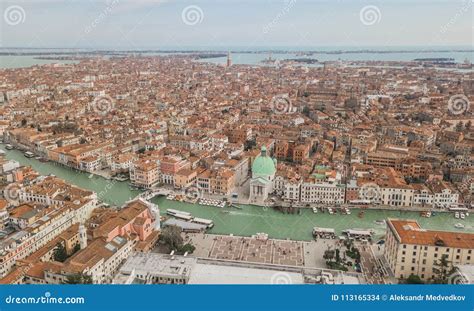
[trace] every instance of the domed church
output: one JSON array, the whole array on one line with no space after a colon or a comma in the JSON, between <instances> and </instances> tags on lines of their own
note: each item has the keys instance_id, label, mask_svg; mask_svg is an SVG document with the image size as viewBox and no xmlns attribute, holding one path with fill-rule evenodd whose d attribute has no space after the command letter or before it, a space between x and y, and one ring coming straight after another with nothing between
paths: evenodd
<instances>
[{"instance_id":1,"label":"domed church","mask_svg":"<svg viewBox=\"0 0 474 311\"><path fill-rule=\"evenodd\" d=\"M250 203L263 203L267 199L269 194L273 191L273 182L275 177L276 169L276 160L267 155L267 150L265 146L262 146L260 155L256 157L252 165L251 172L252 170L252 177L250 183Z\"/></svg>"}]
</instances>

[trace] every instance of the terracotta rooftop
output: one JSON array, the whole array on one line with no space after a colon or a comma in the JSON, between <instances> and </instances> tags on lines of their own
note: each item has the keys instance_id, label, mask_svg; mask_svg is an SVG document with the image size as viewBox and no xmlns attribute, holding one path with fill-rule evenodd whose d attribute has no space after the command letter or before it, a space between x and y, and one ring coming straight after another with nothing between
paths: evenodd
<instances>
[{"instance_id":1,"label":"terracotta rooftop","mask_svg":"<svg viewBox=\"0 0 474 311\"><path fill-rule=\"evenodd\" d=\"M416 220L399 220L389 219L388 222L391 228L395 230L399 236L402 244L411 244L433 246L448 247L459 248L474 249L474 233L439 231L422 229Z\"/></svg>"}]
</instances>

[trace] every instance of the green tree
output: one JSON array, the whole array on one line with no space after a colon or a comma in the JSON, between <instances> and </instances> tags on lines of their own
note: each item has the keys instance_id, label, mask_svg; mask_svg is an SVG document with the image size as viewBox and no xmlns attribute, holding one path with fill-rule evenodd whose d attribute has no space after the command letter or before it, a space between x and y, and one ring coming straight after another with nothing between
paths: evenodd
<instances>
[{"instance_id":1,"label":"green tree","mask_svg":"<svg viewBox=\"0 0 474 311\"><path fill-rule=\"evenodd\" d=\"M406 280L406 284L424 284L424 283L418 275L411 274Z\"/></svg>"},{"instance_id":2,"label":"green tree","mask_svg":"<svg viewBox=\"0 0 474 311\"><path fill-rule=\"evenodd\" d=\"M447 260L447 255L446 254L442 255L440 260L435 262L434 264L433 271L434 274L433 279L433 283L438 284L446 284L448 280L449 275L452 274L453 270L454 270L451 264L452 263Z\"/></svg>"},{"instance_id":3,"label":"green tree","mask_svg":"<svg viewBox=\"0 0 474 311\"><path fill-rule=\"evenodd\" d=\"M89 275L82 273L75 273L77 274L72 274L68 275L66 280L65 283L68 284L92 284L93 282L92 277Z\"/></svg>"},{"instance_id":4,"label":"green tree","mask_svg":"<svg viewBox=\"0 0 474 311\"><path fill-rule=\"evenodd\" d=\"M335 254L334 250L331 250L329 249L324 252L323 258L329 261L330 261L334 258Z\"/></svg>"},{"instance_id":5,"label":"green tree","mask_svg":"<svg viewBox=\"0 0 474 311\"><path fill-rule=\"evenodd\" d=\"M244 145L244 149L247 150L249 150L256 146L256 142L255 139L250 139L252 140L246 140Z\"/></svg>"},{"instance_id":6,"label":"green tree","mask_svg":"<svg viewBox=\"0 0 474 311\"><path fill-rule=\"evenodd\" d=\"M68 255L65 246L61 243L57 243L57 244L53 252L53 256L54 260L60 262L64 262L68 257Z\"/></svg>"},{"instance_id":7,"label":"green tree","mask_svg":"<svg viewBox=\"0 0 474 311\"><path fill-rule=\"evenodd\" d=\"M181 228L177 226L173 225L171 226L166 226L162 231L160 236L160 240L164 242L170 249L171 250L179 250L183 245L183 239L181 235Z\"/></svg>"},{"instance_id":8,"label":"green tree","mask_svg":"<svg viewBox=\"0 0 474 311\"><path fill-rule=\"evenodd\" d=\"M195 246L189 243L188 243L184 245L179 249L179 253L182 254L183 254L187 252L188 254L192 254L195 250Z\"/></svg>"},{"instance_id":9,"label":"green tree","mask_svg":"<svg viewBox=\"0 0 474 311\"><path fill-rule=\"evenodd\" d=\"M80 274L70 274L72 275L68 275L66 280L65 283L68 284L81 284L82 280L82 278Z\"/></svg>"},{"instance_id":10,"label":"green tree","mask_svg":"<svg viewBox=\"0 0 474 311\"><path fill-rule=\"evenodd\" d=\"M340 251L341 250L337 249L335 251L335 261L338 263L340 263L341 259L340 255Z\"/></svg>"},{"instance_id":11,"label":"green tree","mask_svg":"<svg viewBox=\"0 0 474 311\"><path fill-rule=\"evenodd\" d=\"M302 113L306 116L309 117L310 113L310 110L308 106L304 106L303 111L302 109Z\"/></svg>"},{"instance_id":12,"label":"green tree","mask_svg":"<svg viewBox=\"0 0 474 311\"><path fill-rule=\"evenodd\" d=\"M75 245L73 249L73 254L79 251L81 248L79 243L75 244Z\"/></svg>"}]
</instances>

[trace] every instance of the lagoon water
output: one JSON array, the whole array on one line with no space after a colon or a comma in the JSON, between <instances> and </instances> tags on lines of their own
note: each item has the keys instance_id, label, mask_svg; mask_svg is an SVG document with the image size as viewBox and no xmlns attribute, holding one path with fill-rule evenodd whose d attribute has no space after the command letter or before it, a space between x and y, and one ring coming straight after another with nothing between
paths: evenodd
<instances>
[{"instance_id":1,"label":"lagoon water","mask_svg":"<svg viewBox=\"0 0 474 311\"><path fill-rule=\"evenodd\" d=\"M29 67L37 65L41 65L58 63L62 63L66 64L71 63L75 63L78 61L66 60L52 60L38 59L33 56L10 56L0 55L0 69L7 69L22 68Z\"/></svg>"},{"instance_id":2,"label":"lagoon water","mask_svg":"<svg viewBox=\"0 0 474 311\"><path fill-rule=\"evenodd\" d=\"M142 55L170 55L162 52L167 51L194 51L224 51L229 50L234 51L232 54L232 60L234 64L241 64L254 65L261 64L261 61L269 57L268 50L279 51L319 51L311 56L299 56L295 53L272 53L272 58L279 60L307 57L314 58L320 61L334 61L338 60L353 61L369 60L376 61L409 61L419 58L453 58L456 62L460 63L467 59L471 62L474 62L474 54L471 46L465 46L461 47L362 47L296 47L298 48L284 47L251 48L243 47L196 47L156 48L155 50L160 52L147 53ZM36 59L35 56L8 56L0 55L0 68L15 68L54 63L71 63L75 61L57 60L44 60ZM88 50L81 49L77 50L65 49L10 49L2 48L0 52L38 52L45 53L52 52L59 53L75 51L83 52ZM226 57L204 59L200 61L221 64L226 64ZM356 53L347 53L329 54L326 52L339 51L360 51L365 50L368 52ZM379 51L385 53L378 53L372 51ZM240 51L246 51L246 53L238 52ZM140 49L135 52L139 53Z\"/></svg>"}]
</instances>

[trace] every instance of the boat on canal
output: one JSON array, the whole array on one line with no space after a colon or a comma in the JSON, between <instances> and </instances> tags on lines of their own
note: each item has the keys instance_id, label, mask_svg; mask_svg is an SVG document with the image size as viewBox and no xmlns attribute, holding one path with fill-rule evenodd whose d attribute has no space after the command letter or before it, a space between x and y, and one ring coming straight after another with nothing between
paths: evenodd
<instances>
[{"instance_id":1,"label":"boat on canal","mask_svg":"<svg viewBox=\"0 0 474 311\"><path fill-rule=\"evenodd\" d=\"M315 226L320 227L333 228L337 235L341 235L342 231L351 228L371 228L375 230L375 235L378 239L385 234L386 230L385 226L377 225L375 221L389 218L412 219L418 221L423 228L447 231L472 231L472 226L467 224L465 229L453 226L461 221L453 217L454 211L462 211L450 209L451 213L438 212L436 217L427 218L421 217L419 212L392 210L379 210L368 208L364 206L353 206L352 215L331 215L327 213L313 214L312 209L301 209L301 216L282 213L276 210L269 209L262 215L262 207L248 204L231 205L230 213L224 213L230 209L220 209L217 215L215 207L192 204L176 201L167 200L166 196L158 196L150 199L152 203L159 204L161 215L167 215L167 209L174 209L188 212L197 217L205 219L213 219L214 225L209 233L224 234L239 233L239 235L250 236L258 232L265 232L272 238L311 241L312 237L312 230ZM92 183L88 175L63 165L59 165L52 162L42 163L34 159L26 159L20 150L6 150L5 145L0 143L0 149L4 149L6 158L16 160L22 165L29 165L40 174L45 176L52 174L78 187L100 193L102 192L101 201L119 207L145 191L131 187L129 182L114 182L110 188L110 181L97 175ZM468 220L467 214L468 209L464 207L463 211L466 216L466 224ZM289 230L289 224L295 224L299 224Z\"/></svg>"},{"instance_id":2,"label":"boat on canal","mask_svg":"<svg viewBox=\"0 0 474 311\"><path fill-rule=\"evenodd\" d=\"M35 157L35 154L29 151L25 151L27 152L24 152L24 156L27 158L31 158Z\"/></svg>"}]
</instances>

